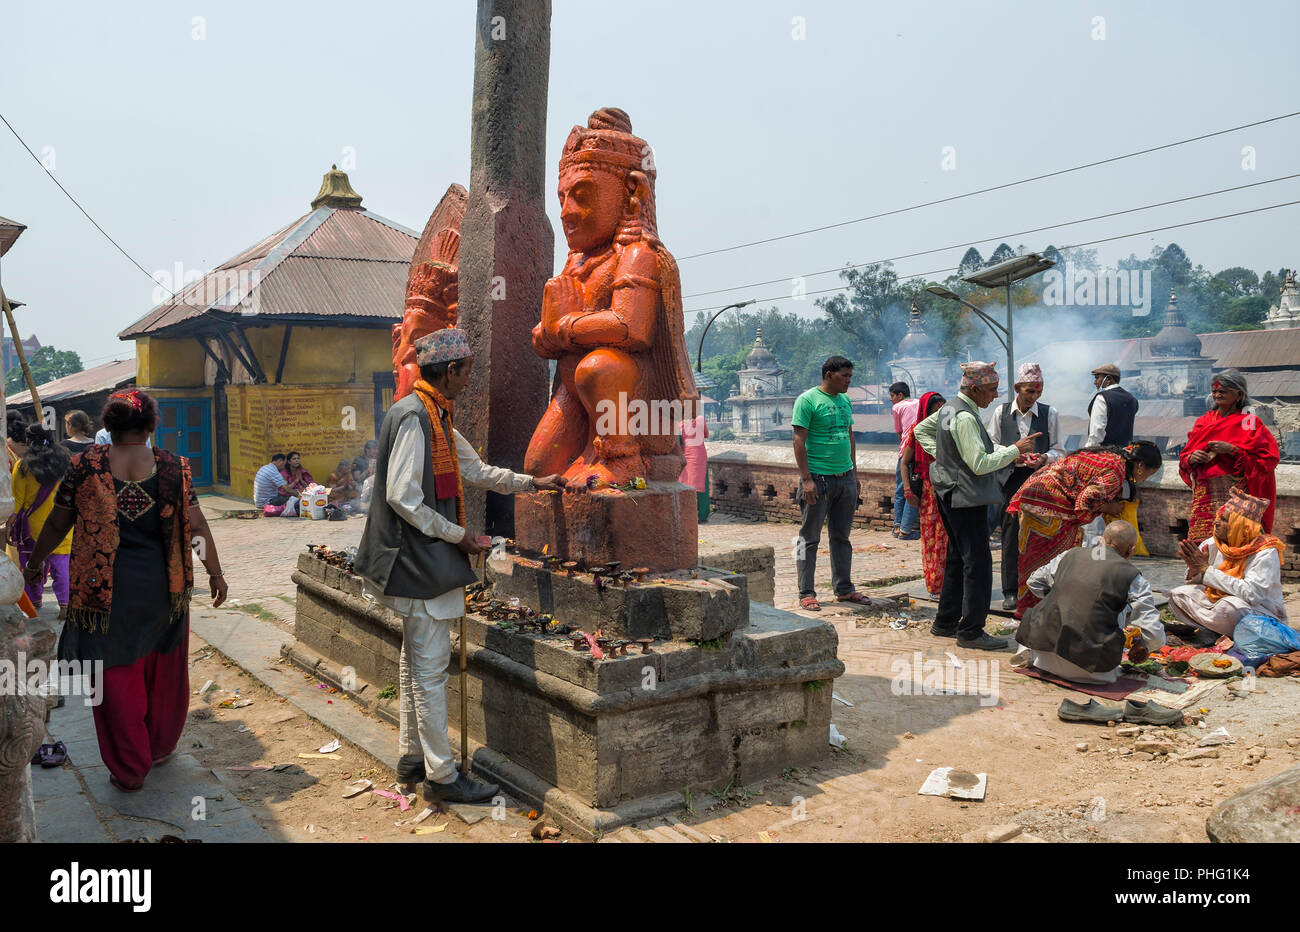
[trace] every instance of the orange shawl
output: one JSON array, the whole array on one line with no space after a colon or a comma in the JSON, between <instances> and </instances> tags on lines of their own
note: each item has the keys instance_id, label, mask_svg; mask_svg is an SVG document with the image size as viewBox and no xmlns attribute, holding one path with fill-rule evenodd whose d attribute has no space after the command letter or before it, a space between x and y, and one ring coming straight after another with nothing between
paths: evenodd
<instances>
[{"instance_id":1,"label":"orange shawl","mask_svg":"<svg viewBox=\"0 0 1300 932\"><path fill-rule=\"evenodd\" d=\"M1270 548L1275 548L1281 557L1285 549L1283 542L1271 534L1263 534L1261 524L1239 514L1229 512L1226 516L1228 523L1227 543L1215 538L1215 544L1224 558L1217 567L1220 572L1235 578L1243 578L1246 560L1255 554ZM1206 596L1212 602L1216 602L1228 594L1207 585Z\"/></svg>"},{"instance_id":2,"label":"orange shawl","mask_svg":"<svg viewBox=\"0 0 1300 932\"><path fill-rule=\"evenodd\" d=\"M456 497L457 521L461 527L465 527L465 512L462 480L455 446L452 436L453 402L445 397L432 385L423 378L414 384L414 391L423 403L430 420L431 432L431 446L430 451L435 481L435 494L438 499ZM443 431L439 409L447 411L448 427Z\"/></svg>"}]
</instances>

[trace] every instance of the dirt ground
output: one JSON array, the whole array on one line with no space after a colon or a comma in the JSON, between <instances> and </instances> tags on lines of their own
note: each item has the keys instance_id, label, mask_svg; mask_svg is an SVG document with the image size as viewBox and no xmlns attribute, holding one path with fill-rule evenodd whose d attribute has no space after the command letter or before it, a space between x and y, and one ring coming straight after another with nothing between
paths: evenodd
<instances>
[{"instance_id":1,"label":"dirt ground","mask_svg":"<svg viewBox=\"0 0 1300 932\"><path fill-rule=\"evenodd\" d=\"M1009 655L967 651L927 633L933 609L916 602L906 612L863 616L830 607L819 616L837 627L846 674L834 682L833 723L848 741L845 751L830 748L821 762L755 785L692 788L690 808L609 835L604 842L955 841L982 837L989 827L1012 824L1021 830L1011 841L1206 841L1204 822L1216 802L1300 762L1300 679L1266 679L1238 698L1221 686L1200 703L1205 726L1121 737L1119 729L1061 722L1055 714L1062 697L1087 698L1012 671ZM511 805L500 822L489 818L471 827L453 815L435 814L420 825L443 830L419 836L396 824L425 808L419 799L408 814L378 795L344 801L343 787L361 775L388 789L394 774L344 740L337 760L298 758L336 737L192 637L192 717L182 744L225 780L272 834L287 841L531 841L526 811ZM217 520L214 527L237 607L292 630L291 567L307 541L343 547L361 533L361 520L315 527L312 522ZM920 572L916 543L895 541L886 533L854 530L854 581L876 595L902 591L895 581ZM993 702L974 695L909 694L898 674L925 662L956 660L998 678ZM746 522L717 515L700 532L708 545L787 547L789 526ZM987 775L987 797L981 803L916 794L932 769L947 766ZM1137 741L1166 741L1177 756L1222 725L1236 742L1216 749L1219 756L1186 761L1134 749ZM792 569L777 559L777 606L789 609ZM236 689L254 703L238 710L217 707ZM226 768L253 765L286 765L274 771L238 772ZM196 692L210 678L221 687L203 696ZM1300 597L1288 586L1291 612L1300 612ZM287 665L285 675L304 676Z\"/></svg>"}]
</instances>

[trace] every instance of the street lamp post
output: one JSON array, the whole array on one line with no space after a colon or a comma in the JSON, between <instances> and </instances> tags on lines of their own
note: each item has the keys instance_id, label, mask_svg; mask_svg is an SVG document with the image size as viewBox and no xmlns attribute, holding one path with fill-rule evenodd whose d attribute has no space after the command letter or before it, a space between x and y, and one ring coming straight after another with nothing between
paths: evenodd
<instances>
[{"instance_id":1,"label":"street lamp post","mask_svg":"<svg viewBox=\"0 0 1300 932\"><path fill-rule=\"evenodd\" d=\"M743 307L755 303L756 299L750 299L723 307L709 320L701 335L697 352L697 358L696 371L701 373L702 357L702 350L704 339L712 325L722 314L731 309Z\"/></svg>"},{"instance_id":2,"label":"street lamp post","mask_svg":"<svg viewBox=\"0 0 1300 932\"><path fill-rule=\"evenodd\" d=\"M1036 253L1029 253L978 271L961 279L966 282L989 289L1000 286L1005 287L1007 312L1005 326L943 286L930 284L926 290L941 297L958 302L975 313L988 325L1007 352L1007 383L1009 391L1015 377L1015 365L1011 287L1014 283L1040 273L1054 266L1055 262Z\"/></svg>"}]
</instances>

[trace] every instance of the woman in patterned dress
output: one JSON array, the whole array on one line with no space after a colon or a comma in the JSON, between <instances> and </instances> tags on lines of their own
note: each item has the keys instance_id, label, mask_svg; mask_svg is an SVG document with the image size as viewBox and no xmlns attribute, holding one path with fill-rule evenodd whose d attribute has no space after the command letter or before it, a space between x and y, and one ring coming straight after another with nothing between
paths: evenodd
<instances>
[{"instance_id":1,"label":"woman in patterned dress","mask_svg":"<svg viewBox=\"0 0 1300 932\"><path fill-rule=\"evenodd\" d=\"M55 504L24 570L29 583L38 579L46 557L75 525L70 564L71 590L67 618L59 640L59 660L78 662L91 673L92 695L100 700L93 711L100 752L114 786L127 793L140 789L151 768L171 756L181 735L188 710L188 627L195 549L208 570L214 608L225 601L227 590L212 537L193 491L189 460L147 443L159 417L157 406L150 396L133 389L110 396L102 417L114 443L93 446L77 457L56 493Z\"/></svg>"},{"instance_id":2,"label":"woman in patterned dress","mask_svg":"<svg viewBox=\"0 0 1300 932\"><path fill-rule=\"evenodd\" d=\"M1120 498L1126 478L1136 486L1159 470L1162 460L1159 448L1147 441L1136 441L1121 450L1113 447L1086 447L1033 474L1011 500L1006 512L1019 514L1018 563L1019 590L1015 614L1017 618L1039 600L1027 587L1027 581L1034 571L1081 541L1083 529L1100 514L1118 516L1126 503Z\"/></svg>"},{"instance_id":3,"label":"woman in patterned dress","mask_svg":"<svg viewBox=\"0 0 1300 932\"><path fill-rule=\"evenodd\" d=\"M1215 407L1195 421L1179 459L1179 476L1193 490L1188 539L1196 546L1213 536L1215 516L1234 488L1269 502L1260 524L1266 534L1272 531L1276 498L1275 471L1280 460L1280 452L1275 436L1256 416L1246 410L1249 403L1245 376L1237 370L1229 369L1214 376L1211 396Z\"/></svg>"},{"instance_id":4,"label":"woman in patterned dress","mask_svg":"<svg viewBox=\"0 0 1300 932\"><path fill-rule=\"evenodd\" d=\"M928 592L936 598L942 589L947 552L948 537L938 511L938 506L929 473L933 460L915 440L911 429L902 453L903 470L908 479L905 488L905 496L908 503L919 509L924 579ZM919 400L917 423L938 411L946 401L937 391L924 393ZM918 503L912 476L922 486Z\"/></svg>"}]
</instances>

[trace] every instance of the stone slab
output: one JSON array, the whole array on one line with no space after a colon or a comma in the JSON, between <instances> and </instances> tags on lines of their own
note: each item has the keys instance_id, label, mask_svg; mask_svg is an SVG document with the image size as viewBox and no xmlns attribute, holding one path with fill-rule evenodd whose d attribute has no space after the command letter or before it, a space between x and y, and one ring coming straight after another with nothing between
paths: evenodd
<instances>
[{"instance_id":1,"label":"stone slab","mask_svg":"<svg viewBox=\"0 0 1300 932\"><path fill-rule=\"evenodd\" d=\"M657 572L694 568L698 561L698 517L696 491L682 483L655 483L643 491L598 490L579 493L536 493L515 495L515 541L522 552L533 555L547 554L587 565L599 565L618 560L624 568L644 566Z\"/></svg>"},{"instance_id":2,"label":"stone slab","mask_svg":"<svg viewBox=\"0 0 1300 932\"><path fill-rule=\"evenodd\" d=\"M598 589L590 574L555 571L526 558L508 555L503 559L492 559L488 565L488 579L494 585L493 597L504 600L515 597L535 611L553 614L559 622L593 632L599 628L605 635L618 639L661 638L711 642L743 626L748 605L747 577L704 567L694 573L698 579L685 572L670 574L663 583L650 576L645 583L629 583L626 587L608 582Z\"/></svg>"}]
</instances>

